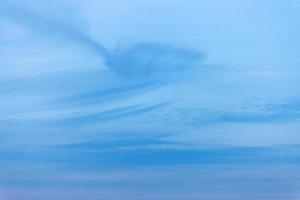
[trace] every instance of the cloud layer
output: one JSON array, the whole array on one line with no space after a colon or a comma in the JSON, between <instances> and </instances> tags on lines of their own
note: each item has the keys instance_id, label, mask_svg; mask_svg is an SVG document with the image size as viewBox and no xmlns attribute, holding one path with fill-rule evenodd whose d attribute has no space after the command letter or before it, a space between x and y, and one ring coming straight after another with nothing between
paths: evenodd
<instances>
[{"instance_id":1,"label":"cloud layer","mask_svg":"<svg viewBox=\"0 0 300 200\"><path fill-rule=\"evenodd\" d=\"M244 2L242 6L238 0L222 1L150 1L140 0L116 2L105 0L71 1L2 0L0 4L0 126L0 199L55 199L59 200L76 199L131 199L145 200L150 199L201 199L216 200L231 199L278 200L297 199L299 195L299 147L300 112L299 80L299 48L298 29L299 7L297 1L291 1L287 4L269 0Z\"/></svg>"}]
</instances>

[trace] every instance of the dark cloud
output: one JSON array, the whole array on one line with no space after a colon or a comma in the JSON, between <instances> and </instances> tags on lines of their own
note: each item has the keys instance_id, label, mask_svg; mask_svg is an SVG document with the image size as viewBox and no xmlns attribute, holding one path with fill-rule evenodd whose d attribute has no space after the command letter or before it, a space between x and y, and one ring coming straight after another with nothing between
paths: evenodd
<instances>
[{"instance_id":1,"label":"dark cloud","mask_svg":"<svg viewBox=\"0 0 300 200\"><path fill-rule=\"evenodd\" d=\"M174 80L186 70L196 65L200 61L204 58L203 53L191 49L179 48L175 46L157 43L142 43L122 48L116 49L110 54L106 61L107 66L114 71L121 77L126 80L133 81L157 81L168 82Z\"/></svg>"}]
</instances>

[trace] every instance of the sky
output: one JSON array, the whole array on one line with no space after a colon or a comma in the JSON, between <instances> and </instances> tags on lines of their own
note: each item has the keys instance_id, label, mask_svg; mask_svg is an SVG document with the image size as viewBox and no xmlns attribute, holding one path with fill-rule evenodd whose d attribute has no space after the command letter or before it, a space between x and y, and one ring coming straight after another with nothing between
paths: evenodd
<instances>
[{"instance_id":1,"label":"sky","mask_svg":"<svg viewBox=\"0 0 300 200\"><path fill-rule=\"evenodd\" d=\"M0 200L200 200L296 200L300 199L300 25L300 0L277 1L271 0L121 0L43 0L0 0Z\"/></svg>"}]
</instances>

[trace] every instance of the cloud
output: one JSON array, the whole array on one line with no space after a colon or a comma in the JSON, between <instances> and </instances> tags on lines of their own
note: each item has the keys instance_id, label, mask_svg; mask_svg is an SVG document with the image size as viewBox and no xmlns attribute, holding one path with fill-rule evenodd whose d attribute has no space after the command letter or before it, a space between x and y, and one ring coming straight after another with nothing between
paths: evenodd
<instances>
[{"instance_id":1,"label":"cloud","mask_svg":"<svg viewBox=\"0 0 300 200\"><path fill-rule=\"evenodd\" d=\"M280 103L271 103L264 105L252 105L254 109L252 110L250 105L250 111L246 112L233 113L225 113L219 115L221 116L217 119L224 122L231 122L254 123L259 123L282 122L291 122L291 121L299 119L300 115L300 105L298 101L288 101L290 102Z\"/></svg>"},{"instance_id":2,"label":"cloud","mask_svg":"<svg viewBox=\"0 0 300 200\"><path fill-rule=\"evenodd\" d=\"M162 44L158 43L142 43L123 48L119 48L113 51L107 59L106 62L107 66L114 71L123 79L127 81L139 82L141 81L145 82L149 81L153 81L168 82L173 80L180 76L184 71L194 66L202 60L204 56L202 52L197 51L183 48L179 48L175 46Z\"/></svg>"},{"instance_id":3,"label":"cloud","mask_svg":"<svg viewBox=\"0 0 300 200\"><path fill-rule=\"evenodd\" d=\"M103 69L102 57L107 54L107 50L102 46L84 33L79 25L75 26L67 21L39 13L33 11L17 3L12 3L8 1L4 1L0 6L1 11L0 16L4 19L1 25L4 30L4 36L10 37L11 33L11 27L15 27L13 33L14 37L1 43L0 48L0 56L2 61L0 65L1 74L0 79L7 80L14 80L19 78L36 76L42 74L47 74L58 71L69 71L99 69ZM53 9L52 16L58 15L59 9Z\"/></svg>"},{"instance_id":4,"label":"cloud","mask_svg":"<svg viewBox=\"0 0 300 200\"><path fill-rule=\"evenodd\" d=\"M91 112L93 113L86 112L73 115L68 115L61 118L56 119L49 118L51 119L46 120L46 123L57 125L62 124L60 125L68 126L73 125L71 126L89 125L87 124L102 123L107 121L114 120L120 118L124 118L136 115L141 115L148 112L158 109L171 103L169 102L165 102L163 103L156 103L153 105L141 105L127 106L123 106L120 108L110 109L106 111L98 112Z\"/></svg>"},{"instance_id":5,"label":"cloud","mask_svg":"<svg viewBox=\"0 0 300 200\"><path fill-rule=\"evenodd\" d=\"M19 24L32 32L38 34L42 34L54 37L60 37L67 41L76 42L74 43L85 45L92 50L96 51L101 57L107 55L107 49L86 35L81 29L82 24L78 24L74 25L66 19L66 14L62 19L61 17L62 12L65 12L65 10L60 10L58 6L54 6L54 9L52 9L52 15L46 15L42 12L35 12L27 8L23 5L19 3L12 3L9 1L5 1L0 8L2 11L1 16L12 22ZM43 6L45 7L49 7L49 3ZM60 18L55 17L60 15Z\"/></svg>"},{"instance_id":6,"label":"cloud","mask_svg":"<svg viewBox=\"0 0 300 200\"><path fill-rule=\"evenodd\" d=\"M50 163L62 166L83 169L114 167L123 166L123 167L138 166L145 166L186 165L213 164L217 164L221 165L226 164L232 165L241 164L259 165L264 164L294 164L298 165L300 161L298 154L300 145L282 145L263 147L247 147L215 146L195 146L185 145L179 146L180 142L174 143L161 140L151 139L141 138L122 139L111 142L109 140L95 141L58 145L50 145L46 147L32 147L29 149L25 147L17 149L7 149L0 152L1 157L7 161L14 162L18 161L27 162L34 164Z\"/></svg>"}]
</instances>

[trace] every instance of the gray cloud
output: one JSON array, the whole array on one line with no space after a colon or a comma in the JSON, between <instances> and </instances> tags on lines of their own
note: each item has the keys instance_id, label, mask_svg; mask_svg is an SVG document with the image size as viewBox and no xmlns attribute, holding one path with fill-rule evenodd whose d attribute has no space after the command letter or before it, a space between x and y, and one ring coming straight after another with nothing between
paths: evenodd
<instances>
[{"instance_id":1,"label":"gray cloud","mask_svg":"<svg viewBox=\"0 0 300 200\"><path fill-rule=\"evenodd\" d=\"M195 65L202 60L204 56L202 52L195 51L190 49L180 48L174 46L157 43L142 43L139 44L117 49L111 53L106 62L108 66L124 79L128 79L131 81L147 81L152 80L166 82L173 80L183 73L187 69Z\"/></svg>"}]
</instances>

